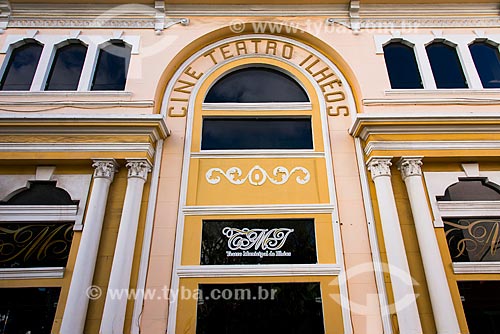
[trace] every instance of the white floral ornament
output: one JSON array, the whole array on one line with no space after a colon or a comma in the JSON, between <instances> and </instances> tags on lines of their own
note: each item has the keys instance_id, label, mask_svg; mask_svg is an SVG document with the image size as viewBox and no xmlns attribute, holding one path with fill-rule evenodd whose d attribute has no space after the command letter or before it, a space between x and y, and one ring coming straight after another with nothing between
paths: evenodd
<instances>
[{"instance_id":1,"label":"white floral ornament","mask_svg":"<svg viewBox=\"0 0 500 334\"><path fill-rule=\"evenodd\" d=\"M310 173L305 167L296 167L289 171L288 169L282 166L279 166L273 169L271 177L261 166L256 165L248 172L246 176L242 178L243 173L241 169L237 167L231 167L224 172L221 168L212 168L207 171L206 176L207 182L214 185L219 183L221 181L221 177L213 174L215 173L219 173L224 176L231 183L237 185L244 184L247 180L251 185L260 186L264 184L267 180L276 185L281 185L286 183L294 172L301 172L304 176L300 175L295 178L297 183L302 185L307 184L310 180Z\"/></svg>"}]
</instances>

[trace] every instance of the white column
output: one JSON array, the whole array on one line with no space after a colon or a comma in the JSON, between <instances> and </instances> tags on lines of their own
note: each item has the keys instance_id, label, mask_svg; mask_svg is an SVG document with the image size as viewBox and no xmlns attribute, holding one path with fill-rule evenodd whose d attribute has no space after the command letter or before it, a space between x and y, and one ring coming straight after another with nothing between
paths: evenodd
<instances>
[{"instance_id":1,"label":"white column","mask_svg":"<svg viewBox=\"0 0 500 334\"><path fill-rule=\"evenodd\" d=\"M117 165L113 159L105 159L101 160L95 160L92 166L95 168L94 173L94 179L83 230L75 264L64 313L60 333L63 334L79 334L83 333L89 301L88 290L92 283L97 256L108 195L110 185L113 180Z\"/></svg>"},{"instance_id":2,"label":"white column","mask_svg":"<svg viewBox=\"0 0 500 334\"><path fill-rule=\"evenodd\" d=\"M128 169L128 179L125 197L112 266L106 299L104 308L100 330L100 334L123 334L125 316L127 301L127 295L130 284L130 279L137 232L141 204L144 184L151 169L151 164L146 160L142 159L140 160L128 160L126 166ZM114 293L124 292L124 295L117 299Z\"/></svg>"},{"instance_id":3,"label":"white column","mask_svg":"<svg viewBox=\"0 0 500 334\"><path fill-rule=\"evenodd\" d=\"M433 312L438 334L459 334L460 330L442 261L436 237L423 183L421 166L422 164L422 157L402 157L398 163L398 168L406 185L416 230L417 237L421 254Z\"/></svg>"},{"instance_id":4,"label":"white column","mask_svg":"<svg viewBox=\"0 0 500 334\"><path fill-rule=\"evenodd\" d=\"M395 303L395 309L397 314L400 332L402 334L421 334L422 330L414 292L412 278L410 273L401 231L391 180L391 174L390 170L391 162L391 157L372 157L367 163L370 172L375 185L385 246L388 260L389 270Z\"/></svg>"}]
</instances>

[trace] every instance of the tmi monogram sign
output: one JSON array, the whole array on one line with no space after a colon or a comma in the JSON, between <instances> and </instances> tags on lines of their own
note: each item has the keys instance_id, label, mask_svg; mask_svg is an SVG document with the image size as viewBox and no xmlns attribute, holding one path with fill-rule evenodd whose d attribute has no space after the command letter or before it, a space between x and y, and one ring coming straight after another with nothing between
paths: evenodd
<instances>
[{"instance_id":1,"label":"tmi monogram sign","mask_svg":"<svg viewBox=\"0 0 500 334\"><path fill-rule=\"evenodd\" d=\"M306 264L317 263L315 230L314 219L260 219L258 220L209 220L203 221L201 257L200 261L202 265L241 264Z\"/></svg>"},{"instance_id":2,"label":"tmi monogram sign","mask_svg":"<svg viewBox=\"0 0 500 334\"><path fill-rule=\"evenodd\" d=\"M291 256L293 253L279 250L284 246L289 235L294 232L294 229L288 228L256 229L245 228L241 229L230 227L225 227L221 232L228 238L227 245L230 251L226 251L226 256L256 256L260 257L269 256Z\"/></svg>"}]
</instances>

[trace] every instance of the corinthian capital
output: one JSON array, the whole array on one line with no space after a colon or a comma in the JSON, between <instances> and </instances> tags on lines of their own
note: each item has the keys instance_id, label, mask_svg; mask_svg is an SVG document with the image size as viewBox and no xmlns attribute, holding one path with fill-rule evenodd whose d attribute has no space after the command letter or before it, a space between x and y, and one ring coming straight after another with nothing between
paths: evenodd
<instances>
[{"instance_id":1,"label":"corinthian capital","mask_svg":"<svg viewBox=\"0 0 500 334\"><path fill-rule=\"evenodd\" d=\"M390 166L392 165L391 161L392 157L373 157L369 159L367 163L368 169L371 173L372 179L375 179L376 177L383 176L389 176L391 175Z\"/></svg>"},{"instance_id":2,"label":"corinthian capital","mask_svg":"<svg viewBox=\"0 0 500 334\"><path fill-rule=\"evenodd\" d=\"M403 180L410 176L420 176L422 175L422 171L421 166L423 165L422 161L422 157L402 157L398 162L397 166L401 173Z\"/></svg>"},{"instance_id":3,"label":"corinthian capital","mask_svg":"<svg viewBox=\"0 0 500 334\"><path fill-rule=\"evenodd\" d=\"M151 164L145 159L138 159L136 160L127 160L127 162L126 166L128 169L128 178L140 178L146 181L147 179L148 174L151 170Z\"/></svg>"},{"instance_id":4,"label":"corinthian capital","mask_svg":"<svg viewBox=\"0 0 500 334\"><path fill-rule=\"evenodd\" d=\"M111 180L112 182L114 175L114 173L118 170L118 166L115 160L113 159L101 159L97 160L94 160L92 166L94 169L94 178L106 178Z\"/></svg>"}]
</instances>

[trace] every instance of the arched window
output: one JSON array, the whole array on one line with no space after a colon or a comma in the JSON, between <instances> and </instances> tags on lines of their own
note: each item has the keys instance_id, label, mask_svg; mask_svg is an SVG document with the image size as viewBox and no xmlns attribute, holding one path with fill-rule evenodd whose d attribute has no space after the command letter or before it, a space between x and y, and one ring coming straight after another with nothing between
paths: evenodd
<instances>
[{"instance_id":1,"label":"arched window","mask_svg":"<svg viewBox=\"0 0 500 334\"><path fill-rule=\"evenodd\" d=\"M415 53L413 47L407 45L401 42L394 42L394 41L384 46L384 56L388 72L391 85L391 88L396 89L408 89L423 88L422 80L417 63Z\"/></svg>"},{"instance_id":2,"label":"arched window","mask_svg":"<svg viewBox=\"0 0 500 334\"><path fill-rule=\"evenodd\" d=\"M494 184L487 183L485 178L460 178L458 182L452 185L447 188L444 195L436 197L438 201L500 201L500 190L498 186Z\"/></svg>"},{"instance_id":3,"label":"arched window","mask_svg":"<svg viewBox=\"0 0 500 334\"><path fill-rule=\"evenodd\" d=\"M426 47L427 54L429 59L437 88L446 88L450 89L457 88L468 88L465 76L455 47L449 45L443 42L433 42Z\"/></svg>"},{"instance_id":4,"label":"arched window","mask_svg":"<svg viewBox=\"0 0 500 334\"><path fill-rule=\"evenodd\" d=\"M78 41L70 41L69 44L58 48L55 55L49 75L45 88L45 90L77 90L79 81L84 63L87 50L87 47Z\"/></svg>"},{"instance_id":5,"label":"arched window","mask_svg":"<svg viewBox=\"0 0 500 334\"><path fill-rule=\"evenodd\" d=\"M481 80L483 88L500 88L500 56L498 46L494 46L487 42L481 42L477 41L472 44L469 47L473 60Z\"/></svg>"},{"instance_id":6,"label":"arched window","mask_svg":"<svg viewBox=\"0 0 500 334\"><path fill-rule=\"evenodd\" d=\"M113 40L100 49L93 79L91 90L124 90L127 76L131 53L131 46L120 40Z\"/></svg>"},{"instance_id":7,"label":"arched window","mask_svg":"<svg viewBox=\"0 0 500 334\"><path fill-rule=\"evenodd\" d=\"M25 91L30 90L30 89L43 48L41 44L33 40L30 40L12 50L12 51L0 83L0 90Z\"/></svg>"},{"instance_id":8,"label":"arched window","mask_svg":"<svg viewBox=\"0 0 500 334\"><path fill-rule=\"evenodd\" d=\"M235 116L211 116L203 118L202 141L201 146L202 150L273 149L313 149L311 120L310 116L262 116L258 117L246 115ZM286 103L309 102L309 97L300 84L290 76L273 68L256 66L236 70L220 78L209 90L205 98L205 103Z\"/></svg>"},{"instance_id":9,"label":"arched window","mask_svg":"<svg viewBox=\"0 0 500 334\"><path fill-rule=\"evenodd\" d=\"M264 103L287 102L308 102L309 98L303 88L293 79L289 76L277 70L265 67L252 67L240 69L230 73L217 81L208 92L205 98L205 103Z\"/></svg>"}]
</instances>

